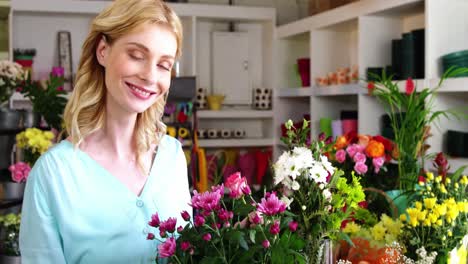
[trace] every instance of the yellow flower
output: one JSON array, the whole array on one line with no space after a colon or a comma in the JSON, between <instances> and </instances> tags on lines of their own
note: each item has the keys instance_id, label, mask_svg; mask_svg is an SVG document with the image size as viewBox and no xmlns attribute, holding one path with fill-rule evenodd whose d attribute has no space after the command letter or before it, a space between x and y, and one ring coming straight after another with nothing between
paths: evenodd
<instances>
[{"instance_id":1,"label":"yellow flower","mask_svg":"<svg viewBox=\"0 0 468 264\"><path fill-rule=\"evenodd\" d=\"M447 206L444 202L444 204L436 205L434 209L435 212L440 216L445 216L447 211Z\"/></svg>"},{"instance_id":2,"label":"yellow flower","mask_svg":"<svg viewBox=\"0 0 468 264\"><path fill-rule=\"evenodd\" d=\"M439 183L442 181L442 177L441 176L437 176L435 179L436 182Z\"/></svg>"},{"instance_id":3,"label":"yellow flower","mask_svg":"<svg viewBox=\"0 0 468 264\"><path fill-rule=\"evenodd\" d=\"M380 241L384 240L385 235L386 231L385 227L383 226L382 221L375 225L375 226L371 228L371 232L374 239L378 241Z\"/></svg>"},{"instance_id":4,"label":"yellow flower","mask_svg":"<svg viewBox=\"0 0 468 264\"><path fill-rule=\"evenodd\" d=\"M434 176L432 172L427 172L426 175L426 177L428 181L432 181L434 178Z\"/></svg>"},{"instance_id":5,"label":"yellow flower","mask_svg":"<svg viewBox=\"0 0 468 264\"><path fill-rule=\"evenodd\" d=\"M431 226L431 222L429 218L426 218L423 222L423 226L427 226L430 227Z\"/></svg>"},{"instance_id":6,"label":"yellow flower","mask_svg":"<svg viewBox=\"0 0 468 264\"><path fill-rule=\"evenodd\" d=\"M407 219L406 214L401 214L400 217L399 216L401 222L402 222L406 221L406 217Z\"/></svg>"},{"instance_id":7,"label":"yellow flower","mask_svg":"<svg viewBox=\"0 0 468 264\"><path fill-rule=\"evenodd\" d=\"M452 235L453 235L451 230L449 230L447 234L450 238Z\"/></svg>"},{"instance_id":8,"label":"yellow flower","mask_svg":"<svg viewBox=\"0 0 468 264\"><path fill-rule=\"evenodd\" d=\"M464 174L460 180L460 184L464 185L468 185L468 177L465 175Z\"/></svg>"},{"instance_id":9,"label":"yellow flower","mask_svg":"<svg viewBox=\"0 0 468 264\"><path fill-rule=\"evenodd\" d=\"M447 177L445 181L446 184L450 184L451 183L451 179Z\"/></svg>"},{"instance_id":10,"label":"yellow flower","mask_svg":"<svg viewBox=\"0 0 468 264\"><path fill-rule=\"evenodd\" d=\"M459 213L458 207L456 206L451 206L447 212L446 217L447 221L450 223L456 219Z\"/></svg>"},{"instance_id":11,"label":"yellow flower","mask_svg":"<svg viewBox=\"0 0 468 264\"><path fill-rule=\"evenodd\" d=\"M415 208L409 208L405 211L408 213L409 219L408 221L411 226L415 227L419 225L418 218L419 213L420 211Z\"/></svg>"},{"instance_id":12,"label":"yellow flower","mask_svg":"<svg viewBox=\"0 0 468 264\"><path fill-rule=\"evenodd\" d=\"M459 184L457 183L455 183L454 186L455 189L458 189L459 188Z\"/></svg>"},{"instance_id":13,"label":"yellow flower","mask_svg":"<svg viewBox=\"0 0 468 264\"><path fill-rule=\"evenodd\" d=\"M425 201L424 202L425 208L426 208L430 210L434 207L437 201L437 199L435 198L427 198L423 200Z\"/></svg>"},{"instance_id":14,"label":"yellow flower","mask_svg":"<svg viewBox=\"0 0 468 264\"><path fill-rule=\"evenodd\" d=\"M441 184L439 187L439 188L441 192L441 193L446 194L447 192L446 187L445 189L445 185Z\"/></svg>"},{"instance_id":15,"label":"yellow flower","mask_svg":"<svg viewBox=\"0 0 468 264\"><path fill-rule=\"evenodd\" d=\"M349 222L345 225L347 226L342 230L346 233L353 234L358 232L359 230L360 232L361 227L357 224L354 222Z\"/></svg>"},{"instance_id":16,"label":"yellow flower","mask_svg":"<svg viewBox=\"0 0 468 264\"><path fill-rule=\"evenodd\" d=\"M419 210L422 210L422 203L418 201L416 202L415 203L415 208Z\"/></svg>"},{"instance_id":17,"label":"yellow flower","mask_svg":"<svg viewBox=\"0 0 468 264\"><path fill-rule=\"evenodd\" d=\"M436 225L438 226L442 226L443 223L442 220L438 219L440 220L437 220Z\"/></svg>"}]
</instances>

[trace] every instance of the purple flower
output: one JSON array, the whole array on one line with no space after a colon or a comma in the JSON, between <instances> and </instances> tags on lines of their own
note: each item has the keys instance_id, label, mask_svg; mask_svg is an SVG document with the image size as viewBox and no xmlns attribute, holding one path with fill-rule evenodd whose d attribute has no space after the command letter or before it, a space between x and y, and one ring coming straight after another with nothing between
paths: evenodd
<instances>
[{"instance_id":1,"label":"purple flower","mask_svg":"<svg viewBox=\"0 0 468 264\"><path fill-rule=\"evenodd\" d=\"M203 216L199 215L195 216L195 221L194 223L196 227L203 226L205 223L205 218Z\"/></svg>"},{"instance_id":2,"label":"purple flower","mask_svg":"<svg viewBox=\"0 0 468 264\"><path fill-rule=\"evenodd\" d=\"M205 233L207 234L204 234L202 238L204 239L202 240L209 241L211 240L211 234L209 233Z\"/></svg>"},{"instance_id":3,"label":"purple flower","mask_svg":"<svg viewBox=\"0 0 468 264\"><path fill-rule=\"evenodd\" d=\"M289 228L291 232L295 232L296 231L298 226L298 222L294 221L291 221L288 225Z\"/></svg>"},{"instance_id":4,"label":"purple flower","mask_svg":"<svg viewBox=\"0 0 468 264\"><path fill-rule=\"evenodd\" d=\"M361 152L358 152L354 155L353 160L357 163L365 163L366 159L366 155Z\"/></svg>"},{"instance_id":5,"label":"purple flower","mask_svg":"<svg viewBox=\"0 0 468 264\"><path fill-rule=\"evenodd\" d=\"M52 73L52 76L56 77L60 77L64 76L64 68L62 67L53 67L52 70L51 75Z\"/></svg>"},{"instance_id":6,"label":"purple flower","mask_svg":"<svg viewBox=\"0 0 468 264\"><path fill-rule=\"evenodd\" d=\"M363 163L359 162L355 164L354 169L354 170L356 173L361 175L366 173L368 169L366 165Z\"/></svg>"},{"instance_id":7,"label":"purple flower","mask_svg":"<svg viewBox=\"0 0 468 264\"><path fill-rule=\"evenodd\" d=\"M158 245L158 249L159 257L164 258L168 258L172 256L175 252L176 248L176 243L175 238L171 237L172 238L169 238L164 242Z\"/></svg>"},{"instance_id":8,"label":"purple flower","mask_svg":"<svg viewBox=\"0 0 468 264\"><path fill-rule=\"evenodd\" d=\"M326 137L326 134L323 132L321 132L318 137L319 142L320 141L324 141Z\"/></svg>"},{"instance_id":9,"label":"purple flower","mask_svg":"<svg viewBox=\"0 0 468 264\"><path fill-rule=\"evenodd\" d=\"M270 242L266 239L262 242L262 246L265 248L269 248L270 246Z\"/></svg>"},{"instance_id":10,"label":"purple flower","mask_svg":"<svg viewBox=\"0 0 468 264\"><path fill-rule=\"evenodd\" d=\"M268 193L264 196L268 198L262 198L260 204L258 204L258 212L271 216L284 212L286 209L286 204L278 199L278 198L275 193L271 193L271 194Z\"/></svg>"},{"instance_id":11,"label":"purple flower","mask_svg":"<svg viewBox=\"0 0 468 264\"><path fill-rule=\"evenodd\" d=\"M336 159L339 163L343 163L346 159L346 152L342 149L341 149L337 151L335 155Z\"/></svg>"},{"instance_id":12,"label":"purple flower","mask_svg":"<svg viewBox=\"0 0 468 264\"><path fill-rule=\"evenodd\" d=\"M177 219L176 218L172 218L170 217L165 221L161 222L160 226L160 230L170 232L168 233L173 233L175 230L176 225L177 221Z\"/></svg>"},{"instance_id":13,"label":"purple flower","mask_svg":"<svg viewBox=\"0 0 468 264\"><path fill-rule=\"evenodd\" d=\"M379 173L380 169L384 163L385 159L384 157L379 157L377 158L373 158L372 162L374 167L374 171L375 173Z\"/></svg>"},{"instance_id":14,"label":"purple flower","mask_svg":"<svg viewBox=\"0 0 468 264\"><path fill-rule=\"evenodd\" d=\"M272 235L276 235L279 234L280 230L280 227L279 222L277 219L270 227L270 232Z\"/></svg>"},{"instance_id":15,"label":"purple flower","mask_svg":"<svg viewBox=\"0 0 468 264\"><path fill-rule=\"evenodd\" d=\"M159 218L158 213L156 213L152 215L151 220L148 224L153 227L159 227L160 223L160 219Z\"/></svg>"},{"instance_id":16,"label":"purple flower","mask_svg":"<svg viewBox=\"0 0 468 264\"><path fill-rule=\"evenodd\" d=\"M186 211L184 210L181 214L182 218L186 221L189 221L190 219L190 214Z\"/></svg>"}]
</instances>

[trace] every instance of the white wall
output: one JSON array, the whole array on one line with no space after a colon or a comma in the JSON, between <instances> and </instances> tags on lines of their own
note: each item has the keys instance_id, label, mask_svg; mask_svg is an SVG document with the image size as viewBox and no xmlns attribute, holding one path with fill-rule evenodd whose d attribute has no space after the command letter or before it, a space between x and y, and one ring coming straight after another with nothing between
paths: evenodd
<instances>
[{"instance_id":1,"label":"white wall","mask_svg":"<svg viewBox=\"0 0 468 264\"><path fill-rule=\"evenodd\" d=\"M252 6L267 7L271 7L276 8L277 12L277 24L279 25L291 22L299 19L304 17L308 15L308 4L309 0L233 0L234 5ZM188 0L189 3L219 4L229 4L229 0Z\"/></svg>"}]
</instances>

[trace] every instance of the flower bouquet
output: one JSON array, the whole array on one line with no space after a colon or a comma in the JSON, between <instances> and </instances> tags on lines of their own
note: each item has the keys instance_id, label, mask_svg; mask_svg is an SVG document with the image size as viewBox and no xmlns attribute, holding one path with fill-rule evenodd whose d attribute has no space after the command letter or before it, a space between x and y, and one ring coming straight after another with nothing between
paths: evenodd
<instances>
[{"instance_id":1,"label":"flower bouquet","mask_svg":"<svg viewBox=\"0 0 468 264\"><path fill-rule=\"evenodd\" d=\"M0 107L5 107L5 105L8 101L13 93L24 77L24 72L21 66L17 63L9 61L3 60L5 61L0 61Z\"/></svg>"},{"instance_id":2,"label":"flower bouquet","mask_svg":"<svg viewBox=\"0 0 468 264\"><path fill-rule=\"evenodd\" d=\"M147 239L156 239L161 242L158 247L158 259L169 259L170 263L305 263L305 259L301 252L305 243L295 232L297 228L297 222L293 221L286 211L286 204L279 200L275 192L267 192L259 203L252 197L250 189L245 178L238 173L234 173L227 178L226 187L230 195L224 199L225 189L224 185L218 185L203 193L194 192L191 205L196 211L193 221L189 212L183 211L180 216L187 222L178 224L177 219L171 217L163 221L159 219L158 213L154 214L149 223L150 227L158 228L158 232L148 234Z\"/></svg>"},{"instance_id":3,"label":"flower bouquet","mask_svg":"<svg viewBox=\"0 0 468 264\"><path fill-rule=\"evenodd\" d=\"M36 128L28 128L22 132L21 132L16 135L16 144L17 148L21 149L23 156L22 160L32 167L39 157L50 148L53 144L53 140L56 136L50 131L46 131Z\"/></svg>"},{"instance_id":4,"label":"flower bouquet","mask_svg":"<svg viewBox=\"0 0 468 264\"><path fill-rule=\"evenodd\" d=\"M309 263L320 263L323 257L324 247L324 241L329 240L333 241L344 240L350 241L348 236L340 230L344 221L353 219L359 221L366 219L369 215L368 211L358 205L366 199L358 177L351 173L349 182L343 175L343 171L334 168L327 158L325 151L331 149L333 145L330 139L325 140L322 136L318 141L308 142L307 137L309 130L308 122L304 121L302 128L293 127L293 123L289 120L286 124L287 136L283 140L291 149L283 153L274 165L274 182L283 195L282 199L291 208L291 212L297 215L299 226L299 233L307 242L305 250Z\"/></svg>"},{"instance_id":5,"label":"flower bouquet","mask_svg":"<svg viewBox=\"0 0 468 264\"><path fill-rule=\"evenodd\" d=\"M9 214L0 216L0 227L2 236L0 238L2 242L1 255L12 256L20 256L19 245L19 233L21 218L21 214L15 214L11 213Z\"/></svg>"}]
</instances>

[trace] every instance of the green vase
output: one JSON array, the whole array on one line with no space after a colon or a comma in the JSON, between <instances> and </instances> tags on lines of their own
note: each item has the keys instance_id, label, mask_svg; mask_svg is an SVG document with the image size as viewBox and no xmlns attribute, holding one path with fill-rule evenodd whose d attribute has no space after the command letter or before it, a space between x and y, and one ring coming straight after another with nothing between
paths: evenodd
<instances>
[{"instance_id":1,"label":"green vase","mask_svg":"<svg viewBox=\"0 0 468 264\"><path fill-rule=\"evenodd\" d=\"M398 216L405 213L408 206L408 200L409 202L408 195L406 194L401 190L397 190L399 189L395 190L392 190L386 191L386 193L392 200L398 211Z\"/></svg>"}]
</instances>

